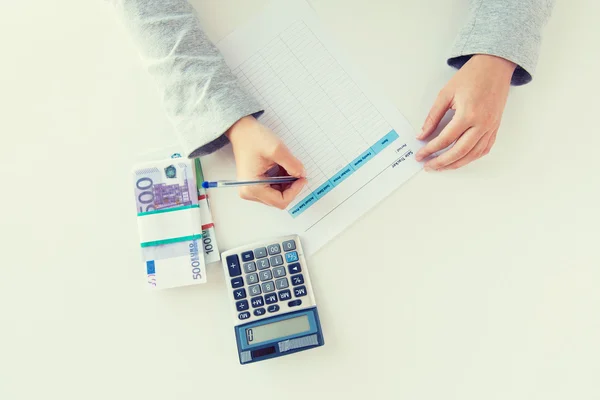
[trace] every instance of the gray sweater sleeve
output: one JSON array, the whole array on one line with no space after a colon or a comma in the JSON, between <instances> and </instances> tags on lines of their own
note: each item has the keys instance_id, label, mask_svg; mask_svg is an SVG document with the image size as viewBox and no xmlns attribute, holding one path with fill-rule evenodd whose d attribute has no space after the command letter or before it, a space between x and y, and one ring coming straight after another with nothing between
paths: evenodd
<instances>
[{"instance_id":1,"label":"gray sweater sleeve","mask_svg":"<svg viewBox=\"0 0 600 400\"><path fill-rule=\"evenodd\" d=\"M162 96L168 116L172 122L188 157L195 157L213 152L229 142L224 134L236 121L245 116L252 115L257 116L263 111L257 101L242 89L218 50L203 33L194 9L186 0L109 0L115 7L137 45L142 59L150 74L155 78Z\"/></svg>"},{"instance_id":2,"label":"gray sweater sleeve","mask_svg":"<svg viewBox=\"0 0 600 400\"><path fill-rule=\"evenodd\" d=\"M488 54L498 56L511 61L518 65L512 79L512 84L517 85L525 84L531 81L534 74L539 54L541 43L542 30L549 18L554 4L554 0L471 0L468 20L459 34L447 63L456 68L462 67L473 54Z\"/></svg>"}]
</instances>

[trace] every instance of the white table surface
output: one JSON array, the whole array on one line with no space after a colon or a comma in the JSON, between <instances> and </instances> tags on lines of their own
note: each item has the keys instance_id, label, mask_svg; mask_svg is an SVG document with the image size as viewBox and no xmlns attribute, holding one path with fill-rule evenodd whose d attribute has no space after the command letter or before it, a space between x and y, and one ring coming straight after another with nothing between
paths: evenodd
<instances>
[{"instance_id":1,"label":"white table surface","mask_svg":"<svg viewBox=\"0 0 600 400\"><path fill-rule=\"evenodd\" d=\"M0 7L2 143L0 147L3 188L0 197L2 245L0 291L0 399L326 399L600 399L600 185L598 111L600 57L598 52L600 3L593 0L559 1L546 31L538 72L532 84L512 91L496 146L488 157L455 173L419 174L309 260L326 342L324 347L252 366L238 366L229 307L221 269L210 267L207 285L155 293L146 291L140 260L129 173L133 155L175 141L151 78L145 73L127 33L103 2L70 0L62 1L3 1ZM432 96L453 72L444 65L445 56L464 17L466 1L369 0L310 0L325 25L356 64L371 76L416 128L420 126ZM206 30L217 41L263 6L266 0L200 0L199 7ZM220 226L220 237L235 227Z\"/></svg>"}]
</instances>

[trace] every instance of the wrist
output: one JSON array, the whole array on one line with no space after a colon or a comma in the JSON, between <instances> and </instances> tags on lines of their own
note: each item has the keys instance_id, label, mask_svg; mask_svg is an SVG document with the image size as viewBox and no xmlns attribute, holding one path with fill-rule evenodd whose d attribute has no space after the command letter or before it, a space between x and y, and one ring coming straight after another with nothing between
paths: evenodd
<instances>
[{"instance_id":1,"label":"wrist","mask_svg":"<svg viewBox=\"0 0 600 400\"><path fill-rule=\"evenodd\" d=\"M258 122L256 120L253 116L246 116L236 121L225 133L225 135L232 143L238 135L242 132L246 130L250 126Z\"/></svg>"},{"instance_id":2,"label":"wrist","mask_svg":"<svg viewBox=\"0 0 600 400\"><path fill-rule=\"evenodd\" d=\"M513 62L501 57L485 54L476 54L472 56L472 60L476 63L484 65L487 70L493 70L495 75L499 76L503 76L511 78L518 65Z\"/></svg>"}]
</instances>

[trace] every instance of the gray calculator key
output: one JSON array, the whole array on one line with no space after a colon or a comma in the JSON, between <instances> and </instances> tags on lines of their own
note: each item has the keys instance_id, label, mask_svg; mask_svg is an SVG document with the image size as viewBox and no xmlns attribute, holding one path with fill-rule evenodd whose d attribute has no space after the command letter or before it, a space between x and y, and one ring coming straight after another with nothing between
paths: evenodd
<instances>
[{"instance_id":1,"label":"gray calculator key","mask_svg":"<svg viewBox=\"0 0 600 400\"><path fill-rule=\"evenodd\" d=\"M263 270L265 271L260 271L260 280L262 281L266 281L272 279L272 275L271 270Z\"/></svg>"},{"instance_id":2,"label":"gray calculator key","mask_svg":"<svg viewBox=\"0 0 600 400\"><path fill-rule=\"evenodd\" d=\"M261 290L260 285L253 285L248 288L249 290L250 295L253 296L261 294Z\"/></svg>"},{"instance_id":3,"label":"gray calculator key","mask_svg":"<svg viewBox=\"0 0 600 400\"><path fill-rule=\"evenodd\" d=\"M259 270L265 269L270 267L269 259L265 258L263 259L261 259L257 260L258 268Z\"/></svg>"},{"instance_id":4,"label":"gray calculator key","mask_svg":"<svg viewBox=\"0 0 600 400\"><path fill-rule=\"evenodd\" d=\"M259 282L259 278L257 273L253 273L246 276L248 284L255 284Z\"/></svg>"},{"instance_id":5,"label":"gray calculator key","mask_svg":"<svg viewBox=\"0 0 600 400\"><path fill-rule=\"evenodd\" d=\"M281 248L279 244L273 244L268 246L268 251L269 255L273 255L281 253Z\"/></svg>"},{"instance_id":6,"label":"gray calculator key","mask_svg":"<svg viewBox=\"0 0 600 400\"><path fill-rule=\"evenodd\" d=\"M279 278L286 275L286 272L285 267L281 266L279 267L273 268L273 275L275 278Z\"/></svg>"},{"instance_id":7,"label":"gray calculator key","mask_svg":"<svg viewBox=\"0 0 600 400\"><path fill-rule=\"evenodd\" d=\"M282 279L277 279L275 282L277 290L278 289L283 289L288 287L289 285L287 278L280 278Z\"/></svg>"},{"instance_id":8,"label":"gray calculator key","mask_svg":"<svg viewBox=\"0 0 600 400\"><path fill-rule=\"evenodd\" d=\"M288 241L284 241L282 244L284 251L289 251L294 250L296 249L296 245L294 240L290 240Z\"/></svg>"},{"instance_id":9,"label":"gray calculator key","mask_svg":"<svg viewBox=\"0 0 600 400\"><path fill-rule=\"evenodd\" d=\"M267 256L267 251L265 247L261 247L254 250L254 254L256 258L263 258Z\"/></svg>"},{"instance_id":10,"label":"gray calculator key","mask_svg":"<svg viewBox=\"0 0 600 400\"><path fill-rule=\"evenodd\" d=\"M249 262L243 264L244 271L247 273L250 273L256 271L256 267L255 262Z\"/></svg>"},{"instance_id":11,"label":"gray calculator key","mask_svg":"<svg viewBox=\"0 0 600 400\"><path fill-rule=\"evenodd\" d=\"M275 291L275 286L273 281L269 281L262 284L262 289L264 293L267 293Z\"/></svg>"},{"instance_id":12,"label":"gray calculator key","mask_svg":"<svg viewBox=\"0 0 600 400\"><path fill-rule=\"evenodd\" d=\"M270 260L271 266L275 267L276 266L283 265L283 257L280 255L275 255L277 256L270 257Z\"/></svg>"}]
</instances>

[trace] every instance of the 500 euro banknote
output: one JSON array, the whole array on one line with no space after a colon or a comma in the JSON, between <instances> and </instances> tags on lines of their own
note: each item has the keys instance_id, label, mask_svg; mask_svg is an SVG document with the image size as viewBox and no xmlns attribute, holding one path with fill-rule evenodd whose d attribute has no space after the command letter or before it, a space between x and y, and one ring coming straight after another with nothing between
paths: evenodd
<instances>
[{"instance_id":1,"label":"500 euro banknote","mask_svg":"<svg viewBox=\"0 0 600 400\"><path fill-rule=\"evenodd\" d=\"M150 286L158 288L175 287L206 282L205 261L201 251L203 239L195 173L195 167L191 160L169 159L137 166L133 172L135 197L142 254Z\"/></svg>"}]
</instances>

